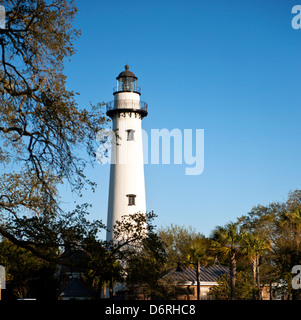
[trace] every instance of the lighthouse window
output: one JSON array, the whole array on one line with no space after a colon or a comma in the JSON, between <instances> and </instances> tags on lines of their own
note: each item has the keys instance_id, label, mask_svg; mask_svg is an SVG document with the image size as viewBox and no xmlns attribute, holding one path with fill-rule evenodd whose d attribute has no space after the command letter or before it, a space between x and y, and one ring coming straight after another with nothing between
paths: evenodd
<instances>
[{"instance_id":1,"label":"lighthouse window","mask_svg":"<svg viewBox=\"0 0 301 320\"><path fill-rule=\"evenodd\" d=\"M128 206L134 206L135 205L135 201L136 195L130 194L128 196L127 194L128 200Z\"/></svg>"},{"instance_id":2,"label":"lighthouse window","mask_svg":"<svg viewBox=\"0 0 301 320\"><path fill-rule=\"evenodd\" d=\"M134 134L135 130L129 129L131 130L127 130L127 141L133 141L134 139Z\"/></svg>"}]
</instances>

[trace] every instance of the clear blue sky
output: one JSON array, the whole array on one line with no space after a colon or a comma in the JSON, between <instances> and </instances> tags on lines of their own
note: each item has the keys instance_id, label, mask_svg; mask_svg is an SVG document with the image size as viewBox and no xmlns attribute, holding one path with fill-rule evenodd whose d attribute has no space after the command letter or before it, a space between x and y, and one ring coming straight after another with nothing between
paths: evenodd
<instances>
[{"instance_id":1,"label":"clear blue sky","mask_svg":"<svg viewBox=\"0 0 301 320\"><path fill-rule=\"evenodd\" d=\"M143 127L148 133L152 129L205 129L205 165L203 174L196 176L185 176L185 165L145 165L147 209L159 214L155 222L159 226L171 223L193 227L208 236L215 226L225 224L250 211L253 205L286 200L288 192L301 187L301 132L300 128L301 104L301 30L294 30L291 26L293 5L301 4L301 0L259 0L137 1L76 1L79 11L74 25L82 30L82 36L76 43L77 52L66 66L68 88L80 93L78 103L83 106L113 99L112 89L115 85L115 79L126 63L137 76L142 92L141 99L150 103L149 114L143 121ZM101 219L106 222L109 181L109 166L96 165L89 173L98 184L98 192L85 194L84 200L93 203L91 218Z\"/></svg>"}]
</instances>

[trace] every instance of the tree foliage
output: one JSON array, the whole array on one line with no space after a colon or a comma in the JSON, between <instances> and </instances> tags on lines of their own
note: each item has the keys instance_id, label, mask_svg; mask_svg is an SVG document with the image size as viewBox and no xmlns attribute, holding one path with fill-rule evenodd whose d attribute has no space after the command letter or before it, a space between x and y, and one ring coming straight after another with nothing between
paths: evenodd
<instances>
[{"instance_id":1,"label":"tree foliage","mask_svg":"<svg viewBox=\"0 0 301 320\"><path fill-rule=\"evenodd\" d=\"M271 290L270 295L281 293L281 297L287 299L295 299L300 295L299 290L292 289L291 281L293 276L292 271L292 267L301 263L300 245L301 233L301 220L300 216L301 208L301 190L296 190L289 193L286 202L273 202L266 206L258 205L253 207L249 213L237 219L237 223L242 233L242 236L239 242L239 246L241 254L240 261L240 270L252 275L253 281L253 298L258 299L262 299L262 292L265 287Z\"/></svg>"},{"instance_id":2,"label":"tree foliage","mask_svg":"<svg viewBox=\"0 0 301 320\"><path fill-rule=\"evenodd\" d=\"M248 300L252 299L253 287L251 275L245 272L239 271L236 276L236 288L235 293L236 299L241 300ZM211 288L210 292L214 299L219 300L231 300L232 298L231 287L230 282L231 284L230 274L223 274L218 280L218 285Z\"/></svg>"},{"instance_id":3,"label":"tree foliage","mask_svg":"<svg viewBox=\"0 0 301 320\"><path fill-rule=\"evenodd\" d=\"M236 299L236 295L235 291L236 287L237 260L237 256L241 250L241 244L243 237L243 235L239 229L237 223L230 222L225 227L219 226L214 229L211 236L212 240L212 250L221 256L229 259L230 271L230 279L231 299Z\"/></svg>"},{"instance_id":4,"label":"tree foliage","mask_svg":"<svg viewBox=\"0 0 301 320\"><path fill-rule=\"evenodd\" d=\"M54 275L56 269L56 265L36 257L32 252L13 244L9 240L5 240L0 243L0 264L6 267L6 281L7 283L6 290L2 291L5 300L13 299L15 297L19 298L32 297L37 297L40 299L54 299L58 284L58 282Z\"/></svg>"},{"instance_id":5,"label":"tree foliage","mask_svg":"<svg viewBox=\"0 0 301 320\"><path fill-rule=\"evenodd\" d=\"M129 289L129 293L135 296L142 295L144 299L148 299L152 297L161 298L165 298L168 294L168 286L162 277L162 274L164 270L164 265L166 261L166 255L164 243L162 241L157 235L156 233L149 233L146 238L142 239L138 250L137 246L136 249L131 255L127 261L126 272L126 282Z\"/></svg>"},{"instance_id":6,"label":"tree foliage","mask_svg":"<svg viewBox=\"0 0 301 320\"><path fill-rule=\"evenodd\" d=\"M196 241L202 241L205 237L201 233L197 232L194 228L190 227L181 226L173 224L169 226L161 227L158 231L159 236L166 245L166 253L168 258L166 264L166 268L173 267L182 262L187 261L187 257L189 249L192 243Z\"/></svg>"},{"instance_id":7,"label":"tree foliage","mask_svg":"<svg viewBox=\"0 0 301 320\"><path fill-rule=\"evenodd\" d=\"M74 92L66 89L66 77L63 72L65 60L70 58L75 52L74 42L81 33L72 26L77 9L72 0L29 0L25 1L15 0L5 0L2 4L6 10L6 29L0 29L0 170L0 234L13 242L46 258L45 246L61 245L70 241L70 230L75 230L77 242L80 229L70 228L67 221L71 217L62 211L58 190L59 183L69 183L73 192L80 193L85 185L90 185L94 190L95 184L86 177L84 170L89 159L94 162L96 146L95 139L97 131L107 123L99 105L86 108L77 106ZM87 208L84 204L73 211L71 221L76 215L85 213Z\"/></svg>"}]
</instances>

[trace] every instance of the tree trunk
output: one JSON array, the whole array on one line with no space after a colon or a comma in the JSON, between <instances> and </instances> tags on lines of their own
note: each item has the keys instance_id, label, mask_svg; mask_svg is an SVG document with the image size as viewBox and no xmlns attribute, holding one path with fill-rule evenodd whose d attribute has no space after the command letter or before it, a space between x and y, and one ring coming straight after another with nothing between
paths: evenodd
<instances>
[{"instance_id":1,"label":"tree trunk","mask_svg":"<svg viewBox=\"0 0 301 320\"><path fill-rule=\"evenodd\" d=\"M109 294L110 300L113 300L113 277L111 277L110 282Z\"/></svg>"},{"instance_id":2,"label":"tree trunk","mask_svg":"<svg viewBox=\"0 0 301 320\"><path fill-rule=\"evenodd\" d=\"M260 276L259 261L259 257L260 256L256 255L256 279L258 294L258 299L261 300L262 300L262 293L261 289Z\"/></svg>"},{"instance_id":3,"label":"tree trunk","mask_svg":"<svg viewBox=\"0 0 301 320\"><path fill-rule=\"evenodd\" d=\"M255 256L252 260L253 281L254 284L253 299L260 300L262 299L262 296L260 282L259 261L259 257L256 253Z\"/></svg>"},{"instance_id":4,"label":"tree trunk","mask_svg":"<svg viewBox=\"0 0 301 320\"><path fill-rule=\"evenodd\" d=\"M197 261L196 269L197 285L197 300L200 300L200 261Z\"/></svg>"},{"instance_id":5,"label":"tree trunk","mask_svg":"<svg viewBox=\"0 0 301 320\"><path fill-rule=\"evenodd\" d=\"M106 292L107 294L106 290L107 291L106 281L104 281L103 286L103 298L106 299L107 297Z\"/></svg>"},{"instance_id":6,"label":"tree trunk","mask_svg":"<svg viewBox=\"0 0 301 320\"><path fill-rule=\"evenodd\" d=\"M253 299L256 300L257 296L256 292L257 286L257 273L256 258L253 258L252 261L252 265L253 281Z\"/></svg>"},{"instance_id":7,"label":"tree trunk","mask_svg":"<svg viewBox=\"0 0 301 320\"><path fill-rule=\"evenodd\" d=\"M235 249L233 249L231 250L230 263L230 282L231 296L231 300L235 300L235 292L236 274L236 264L235 253Z\"/></svg>"}]
</instances>

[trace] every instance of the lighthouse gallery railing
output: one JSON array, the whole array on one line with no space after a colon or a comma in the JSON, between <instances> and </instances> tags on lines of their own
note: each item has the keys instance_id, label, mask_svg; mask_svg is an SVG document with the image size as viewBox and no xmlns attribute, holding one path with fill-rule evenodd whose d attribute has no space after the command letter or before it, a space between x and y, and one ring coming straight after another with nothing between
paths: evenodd
<instances>
[{"instance_id":1,"label":"lighthouse gallery railing","mask_svg":"<svg viewBox=\"0 0 301 320\"><path fill-rule=\"evenodd\" d=\"M119 101L117 100L113 100L106 103L106 111L110 111L116 109L131 109L135 110L139 109L147 112L148 106L148 104L147 103L143 101L129 100L123 100Z\"/></svg>"}]
</instances>

